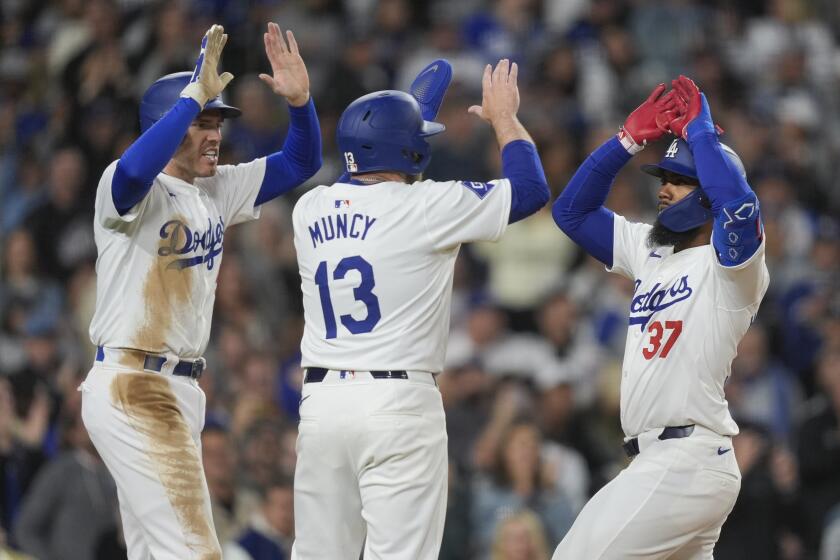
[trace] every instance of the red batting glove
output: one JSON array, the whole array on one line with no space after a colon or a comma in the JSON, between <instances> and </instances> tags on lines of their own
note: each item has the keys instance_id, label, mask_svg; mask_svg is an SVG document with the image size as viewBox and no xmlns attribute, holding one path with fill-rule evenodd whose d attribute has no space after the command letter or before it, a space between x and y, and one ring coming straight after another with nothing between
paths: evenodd
<instances>
[{"instance_id":1,"label":"red batting glove","mask_svg":"<svg viewBox=\"0 0 840 560\"><path fill-rule=\"evenodd\" d=\"M687 125L698 116L701 110L701 105L700 90L693 80L683 75L678 78L672 81L672 91L676 91L678 100L677 103L679 116L669 123L669 128L673 134L687 140Z\"/></svg>"},{"instance_id":2,"label":"red batting glove","mask_svg":"<svg viewBox=\"0 0 840 560\"><path fill-rule=\"evenodd\" d=\"M668 110L656 115L656 126L665 133L671 132L670 127L671 122L680 117L681 113L678 107L673 108L675 109Z\"/></svg>"},{"instance_id":3,"label":"red batting glove","mask_svg":"<svg viewBox=\"0 0 840 560\"><path fill-rule=\"evenodd\" d=\"M675 94L673 90L663 95L666 88L665 83L660 83L651 93L645 101L628 116L618 135L619 140L631 154L638 152L650 141L659 140L667 131L667 127L663 126L662 119L657 117L675 107Z\"/></svg>"}]
</instances>

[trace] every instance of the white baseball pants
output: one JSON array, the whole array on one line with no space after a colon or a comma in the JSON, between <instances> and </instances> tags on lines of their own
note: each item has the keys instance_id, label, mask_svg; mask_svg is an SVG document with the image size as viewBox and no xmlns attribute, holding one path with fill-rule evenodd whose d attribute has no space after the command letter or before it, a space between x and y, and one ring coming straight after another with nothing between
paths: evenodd
<instances>
[{"instance_id":1,"label":"white baseball pants","mask_svg":"<svg viewBox=\"0 0 840 560\"><path fill-rule=\"evenodd\" d=\"M221 553L211 515L210 499L201 459L200 435L204 422L205 396L194 379L158 373L147 373L109 363L106 357L106 363L95 364L82 384L82 418L93 443L116 482L129 560L221 560Z\"/></svg>"},{"instance_id":2,"label":"white baseball pants","mask_svg":"<svg viewBox=\"0 0 840 560\"><path fill-rule=\"evenodd\" d=\"M432 374L425 372L408 372L409 379L375 379L367 372L346 372L330 371L322 382L303 384L294 495L296 539L292 551L292 560L357 560L364 545L364 560L437 560L441 543L446 510L448 465L445 420L441 397Z\"/></svg>"},{"instance_id":3,"label":"white baseball pants","mask_svg":"<svg viewBox=\"0 0 840 560\"><path fill-rule=\"evenodd\" d=\"M626 469L591 498L577 518L573 526L555 551L552 560L623 560L631 559L710 560L722 526L733 507L740 489L741 477L734 455L731 438L719 435L698 425L690 436L678 439L658 440L661 429L639 435L640 452Z\"/></svg>"}]
</instances>

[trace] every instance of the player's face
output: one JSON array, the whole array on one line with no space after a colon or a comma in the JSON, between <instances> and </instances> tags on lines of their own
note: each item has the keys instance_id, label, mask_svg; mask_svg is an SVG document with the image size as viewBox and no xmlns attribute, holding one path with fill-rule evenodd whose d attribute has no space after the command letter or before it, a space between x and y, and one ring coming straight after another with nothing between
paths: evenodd
<instances>
[{"instance_id":1,"label":"player's face","mask_svg":"<svg viewBox=\"0 0 840 560\"><path fill-rule=\"evenodd\" d=\"M665 172L661 179L661 187L658 193L658 202L657 209L659 213L667 207L680 201L693 191L699 186L699 182L695 179L676 174Z\"/></svg>"},{"instance_id":2,"label":"player's face","mask_svg":"<svg viewBox=\"0 0 840 560\"><path fill-rule=\"evenodd\" d=\"M187 177L195 178L204 177L210 177L215 174L220 152L222 115L217 111L213 110L201 112L191 124L181 144L172 159L179 171L182 178Z\"/></svg>"}]
</instances>

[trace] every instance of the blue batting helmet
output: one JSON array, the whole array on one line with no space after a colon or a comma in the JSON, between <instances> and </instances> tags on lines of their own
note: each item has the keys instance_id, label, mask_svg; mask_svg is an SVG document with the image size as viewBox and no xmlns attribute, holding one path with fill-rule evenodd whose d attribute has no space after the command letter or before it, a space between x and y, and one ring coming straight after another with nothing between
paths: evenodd
<instances>
[{"instance_id":1,"label":"blue batting helmet","mask_svg":"<svg viewBox=\"0 0 840 560\"><path fill-rule=\"evenodd\" d=\"M346 171L350 173L361 173L375 171L397 171L412 175L421 174L430 162L430 146L425 138L443 132L445 128L444 124L424 120L417 100L410 94L394 90L384 90L365 95L352 102L343 113L337 125L337 143L345 158Z\"/></svg>"},{"instance_id":2,"label":"blue batting helmet","mask_svg":"<svg viewBox=\"0 0 840 560\"><path fill-rule=\"evenodd\" d=\"M659 222L671 231L682 232L698 227L713 218L710 202L701 185L691 193L678 202L666 208L659 213ZM685 140L679 138L674 140L667 149L663 158L658 164L647 164L641 166L642 171L660 178L667 172L699 180L693 155L688 144ZM744 166L739 157L729 146L721 143L721 148L743 177L747 177Z\"/></svg>"},{"instance_id":3,"label":"blue batting helmet","mask_svg":"<svg viewBox=\"0 0 840 560\"><path fill-rule=\"evenodd\" d=\"M139 113L141 133L147 130L175 105L180 97L181 92L191 79L193 72L178 72L161 77L148 88L141 99ZM218 109L224 118L235 118L241 116L241 110L225 104L220 95L205 103L204 110Z\"/></svg>"}]
</instances>

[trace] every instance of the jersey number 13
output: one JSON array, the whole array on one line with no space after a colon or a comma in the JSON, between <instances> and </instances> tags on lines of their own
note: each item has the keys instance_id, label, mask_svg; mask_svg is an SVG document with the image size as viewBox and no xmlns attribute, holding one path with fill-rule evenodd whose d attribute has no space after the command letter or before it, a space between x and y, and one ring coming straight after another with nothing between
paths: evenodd
<instances>
[{"instance_id":1,"label":"jersey number 13","mask_svg":"<svg viewBox=\"0 0 840 560\"><path fill-rule=\"evenodd\" d=\"M348 272L354 270L359 272L362 282L352 290L355 300L364 303L366 307L366 316L362 319L356 319L350 314L339 315L339 319L344 327L353 334L361 334L371 332L381 318L379 300L372 290L376 286L372 265L359 255L343 258L334 269L332 276L334 280L344 279ZM314 279L318 287L326 331L326 339L337 338L337 322L330 294L327 261L321 261L318 265Z\"/></svg>"}]
</instances>

